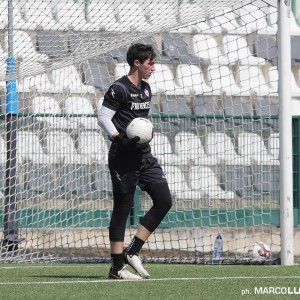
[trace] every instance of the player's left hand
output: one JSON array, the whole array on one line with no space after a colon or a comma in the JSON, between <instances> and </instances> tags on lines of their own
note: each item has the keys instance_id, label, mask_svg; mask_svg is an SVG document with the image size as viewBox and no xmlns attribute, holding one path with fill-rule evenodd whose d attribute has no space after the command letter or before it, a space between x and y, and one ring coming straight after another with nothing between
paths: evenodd
<instances>
[{"instance_id":1,"label":"player's left hand","mask_svg":"<svg viewBox=\"0 0 300 300\"><path fill-rule=\"evenodd\" d=\"M118 135L114 137L114 142L115 142L119 145L129 150L133 148L140 139L140 137L136 136L130 139L123 135L119 135L121 134Z\"/></svg>"}]
</instances>

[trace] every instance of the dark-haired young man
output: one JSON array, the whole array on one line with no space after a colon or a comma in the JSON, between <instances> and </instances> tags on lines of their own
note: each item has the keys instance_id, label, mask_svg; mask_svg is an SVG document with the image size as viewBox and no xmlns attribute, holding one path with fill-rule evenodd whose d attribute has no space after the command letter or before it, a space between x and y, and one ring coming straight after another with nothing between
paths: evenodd
<instances>
[{"instance_id":1,"label":"dark-haired young man","mask_svg":"<svg viewBox=\"0 0 300 300\"><path fill-rule=\"evenodd\" d=\"M112 142L109 153L108 161L113 187L114 206L109 229L109 233L111 252L111 267L109 273L109 278L116 279L138 279L149 278L149 273L145 270L139 257L139 253L146 240L161 222L172 206L170 191L162 169L151 153L150 144L137 144L139 137L129 139L126 135L126 128L132 119L139 117L147 117L149 112L151 99L151 90L149 84L143 79L148 79L155 70L155 53L151 45L137 43L129 47L127 54L127 61L130 67L129 73L114 82L105 94L103 103L99 113L99 124L108 135ZM153 201L153 205L143 218L139 227L129 246L124 249L124 238L127 219L133 204L134 192L137 185L149 194ZM137 274L127 271L125 263L129 265L135 270Z\"/></svg>"}]
</instances>

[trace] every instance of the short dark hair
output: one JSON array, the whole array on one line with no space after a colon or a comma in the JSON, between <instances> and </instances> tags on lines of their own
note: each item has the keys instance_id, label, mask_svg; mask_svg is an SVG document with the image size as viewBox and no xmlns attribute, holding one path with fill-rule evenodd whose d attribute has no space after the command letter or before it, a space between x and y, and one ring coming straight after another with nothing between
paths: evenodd
<instances>
[{"instance_id":1,"label":"short dark hair","mask_svg":"<svg viewBox=\"0 0 300 300\"><path fill-rule=\"evenodd\" d=\"M156 56L156 54L152 46L153 45L147 44L136 43L132 45L131 45L128 50L127 53L127 61L130 67L133 67L134 65L134 61L137 60L141 63L144 63L147 59L154 60Z\"/></svg>"}]
</instances>

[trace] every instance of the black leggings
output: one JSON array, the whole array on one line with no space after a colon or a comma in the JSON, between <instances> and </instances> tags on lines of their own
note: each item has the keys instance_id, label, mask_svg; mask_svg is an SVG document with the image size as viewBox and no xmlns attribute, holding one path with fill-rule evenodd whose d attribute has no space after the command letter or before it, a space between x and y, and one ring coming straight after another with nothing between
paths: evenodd
<instances>
[{"instance_id":1,"label":"black leggings","mask_svg":"<svg viewBox=\"0 0 300 300\"><path fill-rule=\"evenodd\" d=\"M157 183L159 184L148 185L145 189L152 199L153 205L143 218L141 224L148 230L152 232L156 229L170 209L172 205L172 201L170 191L167 183ZM109 235L110 241L124 241L125 230L127 219L133 204L134 193L127 193L125 194L114 192L114 206L109 229Z\"/></svg>"}]
</instances>

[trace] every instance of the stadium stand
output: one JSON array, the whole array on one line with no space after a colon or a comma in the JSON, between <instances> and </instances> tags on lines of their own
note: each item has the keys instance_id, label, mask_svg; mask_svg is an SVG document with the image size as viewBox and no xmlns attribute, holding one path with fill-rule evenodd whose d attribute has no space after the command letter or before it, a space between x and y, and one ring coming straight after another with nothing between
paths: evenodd
<instances>
[{"instance_id":1,"label":"stadium stand","mask_svg":"<svg viewBox=\"0 0 300 300\"><path fill-rule=\"evenodd\" d=\"M219 162L217 157L208 155L205 153L203 145L201 140L199 136L191 132L187 132L181 131L175 135L175 140L174 147L175 153L179 156L181 161L183 165L212 165L212 166L218 164Z\"/></svg>"},{"instance_id":2,"label":"stadium stand","mask_svg":"<svg viewBox=\"0 0 300 300\"><path fill-rule=\"evenodd\" d=\"M34 28L35 30L39 29L48 30L61 30L66 29L63 23L58 22L53 18L53 14L54 10L53 10L51 2L43 1L26 0L26 2L21 3L22 13L24 13L24 17L25 23L26 28Z\"/></svg>"},{"instance_id":3,"label":"stadium stand","mask_svg":"<svg viewBox=\"0 0 300 300\"><path fill-rule=\"evenodd\" d=\"M206 83L201 70L198 66L194 65L179 65L176 69L176 80L179 84L181 87L185 87L185 89L189 89L190 93L197 95L219 95L220 93L219 89L214 91L210 86L209 87Z\"/></svg>"},{"instance_id":4,"label":"stadium stand","mask_svg":"<svg viewBox=\"0 0 300 300\"><path fill-rule=\"evenodd\" d=\"M118 6L118 10L117 19L119 19L122 24L124 24L126 32L127 31L131 31L134 29L143 32L143 31L148 32L149 28L149 21L148 21L146 16L145 15L145 10L142 9L142 6L137 3L133 3L129 1L123 3Z\"/></svg>"},{"instance_id":5,"label":"stadium stand","mask_svg":"<svg viewBox=\"0 0 300 300\"><path fill-rule=\"evenodd\" d=\"M264 75L258 66L240 66L239 71L239 77L241 88L244 92L250 91L254 91L257 95L258 96L265 96L270 94L272 92L273 96L278 95L278 92L277 87L273 88L269 85L266 82Z\"/></svg>"},{"instance_id":6,"label":"stadium stand","mask_svg":"<svg viewBox=\"0 0 300 300\"><path fill-rule=\"evenodd\" d=\"M56 21L54 17L54 12L51 3L43 1L38 2L33 0L26 1L20 1L20 13L22 18L25 22L25 28L21 28L27 30L29 29L38 30L42 29L47 30L61 30L65 28L61 24Z\"/></svg>"},{"instance_id":7,"label":"stadium stand","mask_svg":"<svg viewBox=\"0 0 300 300\"><path fill-rule=\"evenodd\" d=\"M77 69L74 65L70 65L62 68L53 70L52 73L54 84L59 86L66 90L67 90L71 93L80 94L93 93L94 95L95 91L95 88L91 86L87 85L82 82L82 75L78 73Z\"/></svg>"},{"instance_id":8,"label":"stadium stand","mask_svg":"<svg viewBox=\"0 0 300 300\"><path fill-rule=\"evenodd\" d=\"M175 26L176 22L176 19L175 12L172 6L162 2L159 3L151 3L149 6L149 20L153 25L152 29L153 28L161 28L163 31L163 28L167 26L167 24L173 23Z\"/></svg>"},{"instance_id":9,"label":"stadium stand","mask_svg":"<svg viewBox=\"0 0 300 300\"><path fill-rule=\"evenodd\" d=\"M29 76L22 79L18 81L18 88L19 92L23 93L27 93L31 91L32 89L36 91L37 93L42 94L58 94L63 92L63 87L60 85L56 85L54 84L52 79L48 72L43 68L42 64L41 64L37 62L31 62L31 65L37 68L37 69L41 69L44 71L41 73L33 76ZM19 67L19 73L23 74L22 73L24 68L25 71L27 64L28 66L28 62L24 61L26 62L20 62Z\"/></svg>"},{"instance_id":10,"label":"stadium stand","mask_svg":"<svg viewBox=\"0 0 300 300\"><path fill-rule=\"evenodd\" d=\"M239 197L245 199L251 199L254 195L253 186L251 180L251 175L247 172L245 167L241 165L231 164L222 164L220 172L220 185L223 190L233 192Z\"/></svg>"},{"instance_id":11,"label":"stadium stand","mask_svg":"<svg viewBox=\"0 0 300 300\"><path fill-rule=\"evenodd\" d=\"M211 64L218 65L228 65L230 61L227 57L226 57L220 52L218 44L216 40L213 36L201 34L196 34L192 36L192 43L193 53L201 59L206 60Z\"/></svg>"},{"instance_id":12,"label":"stadium stand","mask_svg":"<svg viewBox=\"0 0 300 300\"><path fill-rule=\"evenodd\" d=\"M59 59L62 60L70 54L68 52L64 45L64 41L62 40L61 35L54 31L38 30L36 35L37 43L37 52L42 53L47 55L51 58Z\"/></svg>"},{"instance_id":13,"label":"stadium stand","mask_svg":"<svg viewBox=\"0 0 300 300\"><path fill-rule=\"evenodd\" d=\"M117 48L105 53L105 56L110 58L116 60L117 63L122 63L127 64L126 53L127 55L127 47L119 47Z\"/></svg>"},{"instance_id":14,"label":"stadium stand","mask_svg":"<svg viewBox=\"0 0 300 300\"><path fill-rule=\"evenodd\" d=\"M23 2L22 4L19 2L14 2L14 12L13 16L14 24L14 28L17 30L22 28L25 29L25 22L21 15L22 15L23 7ZM1 30L5 30L7 28L8 24L8 1L0 1L0 28ZM36 28L31 28L29 27L26 29L31 30L29 29L33 30Z\"/></svg>"},{"instance_id":15,"label":"stadium stand","mask_svg":"<svg viewBox=\"0 0 300 300\"><path fill-rule=\"evenodd\" d=\"M43 128L64 129L74 129L73 124L70 119L61 117L62 115L62 111L59 104L55 98L43 95L37 96L32 99L32 105L31 109L30 109L32 113L37 114L36 119L43 124Z\"/></svg>"},{"instance_id":16,"label":"stadium stand","mask_svg":"<svg viewBox=\"0 0 300 300\"><path fill-rule=\"evenodd\" d=\"M107 64L103 63L99 63L98 61L93 59L90 59L83 63L83 80L86 84L87 85L92 86L104 93L108 90L109 87L112 83L112 79L111 81L110 76Z\"/></svg>"},{"instance_id":17,"label":"stadium stand","mask_svg":"<svg viewBox=\"0 0 300 300\"><path fill-rule=\"evenodd\" d=\"M253 55L255 56L264 58L266 61L270 62L273 66L277 66L278 62L278 50L277 43L275 39L275 38L277 38L270 35L264 35L258 34L260 35L255 35L253 45Z\"/></svg>"},{"instance_id":18,"label":"stadium stand","mask_svg":"<svg viewBox=\"0 0 300 300\"><path fill-rule=\"evenodd\" d=\"M156 103L152 102L150 106L150 110L149 114L151 115L152 114L157 114L161 113L161 111L160 106ZM151 122L154 123L153 121ZM156 124L152 124L154 125Z\"/></svg>"},{"instance_id":19,"label":"stadium stand","mask_svg":"<svg viewBox=\"0 0 300 300\"><path fill-rule=\"evenodd\" d=\"M32 162L34 164L52 164L56 162L53 159L53 157L49 156L44 152L38 136L38 135L33 132L29 131L22 130L18 130L17 132L18 152L17 150L18 159L19 163L23 162L24 163Z\"/></svg>"},{"instance_id":20,"label":"stadium stand","mask_svg":"<svg viewBox=\"0 0 300 300\"><path fill-rule=\"evenodd\" d=\"M66 35L67 45L67 49L70 54L73 54L77 52L75 51L80 51L80 46L81 48L84 44L86 48L90 46L91 33L90 32L80 31L76 31L73 29L69 29Z\"/></svg>"},{"instance_id":21,"label":"stadium stand","mask_svg":"<svg viewBox=\"0 0 300 300\"><path fill-rule=\"evenodd\" d=\"M189 113L189 108L188 108L186 100L182 98L178 98L180 99L174 99L161 101L160 103L161 113L168 114L178 115L179 114L185 114Z\"/></svg>"},{"instance_id":22,"label":"stadium stand","mask_svg":"<svg viewBox=\"0 0 300 300\"><path fill-rule=\"evenodd\" d=\"M300 95L300 87L296 81L296 78L298 76L298 81L299 79L299 72L300 74L299 69L296 76L296 77L295 77L293 73L291 75L291 91L292 97L298 97L299 99Z\"/></svg>"},{"instance_id":23,"label":"stadium stand","mask_svg":"<svg viewBox=\"0 0 300 300\"><path fill-rule=\"evenodd\" d=\"M175 199L176 200L197 199L205 195L200 189L196 190L191 190L187 183L187 182L180 168L175 166L165 166L164 169L165 174L168 181L169 186L171 193Z\"/></svg>"},{"instance_id":24,"label":"stadium stand","mask_svg":"<svg viewBox=\"0 0 300 300\"><path fill-rule=\"evenodd\" d=\"M25 172L24 177L25 175L26 188L30 191L35 195L43 195L47 199L53 199L63 197L64 194L58 186L57 186L55 178L55 172L52 171L50 165L46 164L38 164L30 163L25 165Z\"/></svg>"},{"instance_id":25,"label":"stadium stand","mask_svg":"<svg viewBox=\"0 0 300 300\"><path fill-rule=\"evenodd\" d=\"M0 44L0 57L1 61L0 65L1 69L0 73L2 77L3 78L5 74L6 65L5 61L7 57L7 53L4 50ZM5 87L5 83L3 86L4 87ZM1 84L2 85L2 81Z\"/></svg>"},{"instance_id":26,"label":"stadium stand","mask_svg":"<svg viewBox=\"0 0 300 300\"><path fill-rule=\"evenodd\" d=\"M154 86L154 91L161 92L163 92L166 96L170 97L181 96L188 96L190 93L189 89L181 86L176 83L172 72L169 66L165 64L156 63L155 67L155 71L148 80L149 85L150 84L152 90L152 86Z\"/></svg>"},{"instance_id":27,"label":"stadium stand","mask_svg":"<svg viewBox=\"0 0 300 300\"><path fill-rule=\"evenodd\" d=\"M90 169L91 175L91 185L92 189L90 193L95 200L100 198L107 197L107 194L112 194L112 184L109 171L108 166L104 164L95 163L90 166L91 170Z\"/></svg>"},{"instance_id":28,"label":"stadium stand","mask_svg":"<svg viewBox=\"0 0 300 300\"><path fill-rule=\"evenodd\" d=\"M300 36L300 27L297 22L295 15L292 11L290 14L290 19L291 25L290 29L292 37L293 36Z\"/></svg>"},{"instance_id":29,"label":"stadium stand","mask_svg":"<svg viewBox=\"0 0 300 300\"><path fill-rule=\"evenodd\" d=\"M245 37L237 35L224 35L222 41L222 43L224 51L224 55L229 59L230 63L234 64L237 60L240 64L245 65L256 65L265 64L265 59L258 57L253 56L251 53L246 40Z\"/></svg>"},{"instance_id":30,"label":"stadium stand","mask_svg":"<svg viewBox=\"0 0 300 300\"><path fill-rule=\"evenodd\" d=\"M236 12L234 12L229 9L225 10L223 14L214 16L213 15L210 19L210 23L212 27L212 31L215 33L226 33L228 32L238 34L244 34L245 32L244 28L241 27L241 25L238 20L239 16Z\"/></svg>"},{"instance_id":31,"label":"stadium stand","mask_svg":"<svg viewBox=\"0 0 300 300\"><path fill-rule=\"evenodd\" d=\"M202 62L201 58L200 58L195 55L190 53L188 49L188 46L182 35L179 33L171 33L165 32L163 33L162 34L162 54L165 55L172 61L178 62L182 64L194 64L198 65Z\"/></svg>"},{"instance_id":32,"label":"stadium stand","mask_svg":"<svg viewBox=\"0 0 300 300\"><path fill-rule=\"evenodd\" d=\"M102 30L100 31L108 30L112 30L114 29L116 24L115 15L113 8L113 7L106 3L105 2L91 1L88 6L87 13L87 24L80 29L81 30L92 31L97 30L95 31ZM101 14L97 13L97 12L101 11L102 13Z\"/></svg>"},{"instance_id":33,"label":"stadium stand","mask_svg":"<svg viewBox=\"0 0 300 300\"><path fill-rule=\"evenodd\" d=\"M230 96L251 96L245 92L250 87L256 92L259 98L253 104L255 115L266 114L278 115L278 104L266 101L263 97L271 90L276 97L277 89L277 50L276 43L272 36L275 32L274 19L270 18L270 27L266 20L266 15L261 9L255 10L249 5L239 10L239 16L242 26L238 23L236 13L229 12L207 22L218 32L217 25L222 33L236 29L236 35L225 35L222 42L226 55L220 56L219 45L213 36L201 34L193 34L193 51L196 55L189 53L187 44L180 34L164 32L161 37L162 43L162 53L156 45L155 39L151 35L142 40L155 46L158 56L157 70L150 82L154 95L158 92L179 98L172 101L163 101L151 112L176 113L185 113L189 111L189 107L182 97L192 94L196 95L192 102L192 113L199 115L216 114L221 112L215 104L213 97L204 97L203 94L220 95L224 92ZM76 78L72 76L62 87L59 71L55 69L52 74L55 84L53 84L51 76L44 74L32 77L18 83L19 91L25 93L35 89L39 94L62 93L63 89L72 88L72 82L76 81L75 87L81 82L81 89L71 91L79 94L95 92L89 87L94 87L104 92L112 82L106 64L101 64L96 59L88 61L82 65L83 84L81 77L81 73L77 73L76 67L72 66L70 74L76 74ZM88 22L82 13L83 6L69 1L56 4L55 16L59 19L57 25L62 24L66 26L72 22L74 31L68 33L68 50L74 53L80 35L80 41L83 36L90 37L90 33L84 30L99 30L93 10L93 1L88 8ZM21 43L15 50L22 59L33 59L42 62L47 61L45 54L51 58L62 58L67 52L60 37L54 32L47 31L47 27L42 25L42 30L38 29L40 21L34 19L31 15L35 8L22 7L18 3L19 13L22 9L33 18L28 18L33 25L28 22L27 27L34 26L37 42L37 52L32 44L31 54L26 56ZM226 98L223 102L225 116L232 115L242 115L251 116L252 113L247 105L239 99ZM121 47L109 53L105 56L126 64L116 63L116 79L122 73L117 71L123 69L122 74L127 74L128 69L125 56L127 48ZM243 74L252 70L256 77L260 70L255 66L270 61L274 67L269 68L269 81L265 82L263 74L260 75L259 85L255 86L253 81L247 78ZM38 110L38 100L42 96L32 100L32 110L41 113L62 113L57 103L52 107ZM69 113L79 112L79 108L82 103L76 99L65 99L64 112ZM240 66L238 74L240 78L241 88L236 84L233 75L227 66L229 62L234 64L237 60L246 66ZM246 33L259 31L255 36L254 51L252 56L246 41L240 34L246 29ZM126 6L127 2L118 7L117 22L126 23L126 18L130 17ZM209 61L207 72L208 77L207 82L202 70L197 66L189 66L185 65L184 57L189 62L198 64L203 61ZM293 61L298 62L298 38L296 34L292 38L292 45ZM169 67L170 60L176 60L180 55L181 59L176 70L176 77L172 76L172 71ZM292 77L293 97L300 97L300 88L296 81ZM163 22L163 17L155 11L149 16L149 20L155 20ZM46 4L44 11L46 19L54 13ZM24 36L25 40L33 38L23 31L16 31L16 35ZM147 24L147 16L142 13L138 21L142 24ZM114 10L107 10L107 18L113 16L112 22L116 22ZM228 112L226 101L235 101L232 111ZM68 129L79 125L71 125L68 120L65 125L57 127ZM94 129L98 128L97 122L93 122L84 129ZM72 13L71 20L62 15L63 11ZM173 14L172 8L162 5L158 7L167 8L167 13ZM252 21L246 18L246 11L251 11ZM94 113L93 109L88 109L83 113ZM264 45L268 45L269 51L263 51ZM262 27L270 28L264 34ZM86 124L87 117L85 122L81 122L80 127ZM40 119L47 121L48 116ZM184 90L179 86L189 87ZM49 97L45 99L53 103ZM174 45L168 44L172 40ZM51 22L56 18L51 17ZM275 46L270 49L270 44ZM52 127L53 123L49 118Z\"/></svg>"},{"instance_id":34,"label":"stadium stand","mask_svg":"<svg viewBox=\"0 0 300 300\"><path fill-rule=\"evenodd\" d=\"M91 186L89 176L89 171L86 165L80 164L64 164L60 166L58 171L59 177L59 188L67 197L71 197L75 194L79 199L92 198L89 194L91 190Z\"/></svg>"},{"instance_id":35,"label":"stadium stand","mask_svg":"<svg viewBox=\"0 0 300 300\"><path fill-rule=\"evenodd\" d=\"M290 16L290 22L291 26L290 31L291 31L291 35L300 35L300 28L296 21L294 13L291 13ZM269 21L272 26L276 31L277 33L277 8L270 6Z\"/></svg>"},{"instance_id":36,"label":"stadium stand","mask_svg":"<svg viewBox=\"0 0 300 300\"><path fill-rule=\"evenodd\" d=\"M36 47L33 45L31 36L26 32L21 30L15 30L14 33L14 54L17 58L21 58L24 60L36 61L41 62L45 62L49 60L49 59L48 55L41 53L40 53L36 51ZM7 51L8 47L8 33L9 32L5 31L5 49L3 50ZM32 30L30 34L35 34Z\"/></svg>"},{"instance_id":37,"label":"stadium stand","mask_svg":"<svg viewBox=\"0 0 300 300\"><path fill-rule=\"evenodd\" d=\"M220 116L222 116L223 112L221 107L216 103L219 103L213 99L215 98L208 96L196 95L192 100L191 106L192 108L192 113L196 116L202 116L202 118L197 118L195 121L196 132L198 129L206 131L213 130L219 131L220 130L225 130L225 125L224 118Z\"/></svg>"},{"instance_id":38,"label":"stadium stand","mask_svg":"<svg viewBox=\"0 0 300 300\"><path fill-rule=\"evenodd\" d=\"M299 51L300 43L300 36L291 36L291 55L292 63L299 63L300 61L300 55Z\"/></svg>"},{"instance_id":39,"label":"stadium stand","mask_svg":"<svg viewBox=\"0 0 300 300\"><path fill-rule=\"evenodd\" d=\"M79 133L77 144L78 144L78 153L86 158L84 159L87 160L89 164L96 163L105 165L106 163L107 165L108 149L108 145L107 145L105 140L101 133L94 131L93 131L84 130Z\"/></svg>"},{"instance_id":40,"label":"stadium stand","mask_svg":"<svg viewBox=\"0 0 300 300\"><path fill-rule=\"evenodd\" d=\"M93 108L89 100L88 99L81 96L77 97L78 96L71 96L66 99L65 98L64 112L67 114L71 115L70 120L72 122L78 123L73 127L81 127L87 129L95 130L99 128L98 121L97 123L97 118L93 116L81 116L84 115L94 115L95 113ZM72 117L72 115L79 115L76 117L77 116Z\"/></svg>"},{"instance_id":41,"label":"stadium stand","mask_svg":"<svg viewBox=\"0 0 300 300\"><path fill-rule=\"evenodd\" d=\"M162 165L177 165L177 166L182 164L181 158L176 154L175 154L173 150L169 139L168 136L162 133L158 132L156 132L151 142L150 143L152 151L154 155Z\"/></svg>"},{"instance_id":42,"label":"stadium stand","mask_svg":"<svg viewBox=\"0 0 300 300\"><path fill-rule=\"evenodd\" d=\"M280 115L279 114L279 103L271 101L268 97L264 98L262 98L258 97L254 103L253 105L254 115L257 116L263 116L263 118L261 119L257 119L257 122L261 122L262 128L272 128L274 131L278 125L277 124L272 117Z\"/></svg>"},{"instance_id":43,"label":"stadium stand","mask_svg":"<svg viewBox=\"0 0 300 300\"><path fill-rule=\"evenodd\" d=\"M4 197L5 187L5 174L6 170L5 163L2 163L1 161L0 166L0 198L3 198Z\"/></svg>"},{"instance_id":44,"label":"stadium stand","mask_svg":"<svg viewBox=\"0 0 300 300\"><path fill-rule=\"evenodd\" d=\"M250 159L252 163L252 164L256 164L260 165L261 164L270 165L274 164L274 165L279 163L279 161L272 158L268 152L263 139L257 133L251 132L243 132L245 133L240 133L238 136L238 153L246 159Z\"/></svg>"},{"instance_id":45,"label":"stadium stand","mask_svg":"<svg viewBox=\"0 0 300 300\"><path fill-rule=\"evenodd\" d=\"M55 85L51 82L47 73L42 73L44 74L38 74L34 76L30 77L27 77L18 81L18 89L20 93L24 93L29 92L33 89L34 90L38 93L43 94L58 94L63 92L63 89L59 86Z\"/></svg>"},{"instance_id":46,"label":"stadium stand","mask_svg":"<svg viewBox=\"0 0 300 300\"><path fill-rule=\"evenodd\" d=\"M88 158L78 153L76 148L75 143L71 136L67 133L61 130L52 130L47 133L45 138L46 144L46 153L51 156L51 159L57 163L72 164L81 164L88 163Z\"/></svg>"},{"instance_id":47,"label":"stadium stand","mask_svg":"<svg viewBox=\"0 0 300 300\"><path fill-rule=\"evenodd\" d=\"M267 16L264 10L259 7L259 6L248 4L239 9L239 19L241 23L241 24L245 29L244 35L245 34L247 34L255 32L272 34L276 34L276 31L268 25L267 20Z\"/></svg>"},{"instance_id":48,"label":"stadium stand","mask_svg":"<svg viewBox=\"0 0 300 300\"><path fill-rule=\"evenodd\" d=\"M114 70L114 75L115 79L118 79L127 74L128 74L130 68L128 64L126 63L117 63ZM153 93L155 93L154 91ZM155 88L154 89L155 91Z\"/></svg>"},{"instance_id":49,"label":"stadium stand","mask_svg":"<svg viewBox=\"0 0 300 300\"><path fill-rule=\"evenodd\" d=\"M72 29L76 31L84 30L86 25L86 22L83 3L79 3L69 0L65 1L58 1L55 6L56 14L57 19L60 24L65 24L63 25L67 27L67 29Z\"/></svg>"},{"instance_id":50,"label":"stadium stand","mask_svg":"<svg viewBox=\"0 0 300 300\"><path fill-rule=\"evenodd\" d=\"M279 169L273 166L269 165L259 165L253 164L251 167L252 172L252 176L254 191L255 194L271 196L270 197L274 199L279 199L279 197L280 185L278 184L279 180Z\"/></svg>"},{"instance_id":51,"label":"stadium stand","mask_svg":"<svg viewBox=\"0 0 300 300\"><path fill-rule=\"evenodd\" d=\"M188 119L183 119L179 116L185 116L190 114L191 113L190 108L187 104L187 103L186 99L177 97L176 98L166 99L161 100L160 103L160 113L169 115L164 117L162 115L161 121L164 122L169 123L172 128L172 130L176 132L179 130L183 130L192 128L194 126L193 122L190 118ZM154 124L155 128L157 128L157 124Z\"/></svg>"},{"instance_id":52,"label":"stadium stand","mask_svg":"<svg viewBox=\"0 0 300 300\"><path fill-rule=\"evenodd\" d=\"M254 114L257 116L278 116L279 112L279 104L277 103L275 103L266 98L258 98L254 103Z\"/></svg>"},{"instance_id":53,"label":"stadium stand","mask_svg":"<svg viewBox=\"0 0 300 300\"><path fill-rule=\"evenodd\" d=\"M212 157L216 157L220 163L224 163L230 165L247 165L251 164L250 159L241 156L236 153L235 147L231 139L226 133L222 132L216 132L212 133L208 133L206 140L206 152Z\"/></svg>"},{"instance_id":54,"label":"stadium stand","mask_svg":"<svg viewBox=\"0 0 300 300\"><path fill-rule=\"evenodd\" d=\"M207 198L214 199L227 200L231 199L235 199L235 195L233 191L226 191L221 188L217 179L216 175L210 167L204 166L195 166L190 168L189 173L189 179L190 185L192 190L199 190L205 194Z\"/></svg>"},{"instance_id":55,"label":"stadium stand","mask_svg":"<svg viewBox=\"0 0 300 300\"><path fill-rule=\"evenodd\" d=\"M280 147L279 138L279 133L272 132L270 135L268 142L268 149L271 156L275 159L279 159L279 151Z\"/></svg>"},{"instance_id":56,"label":"stadium stand","mask_svg":"<svg viewBox=\"0 0 300 300\"><path fill-rule=\"evenodd\" d=\"M159 63L165 64L169 64L171 63L170 58L161 51L162 50L157 47L157 44L153 37L154 36L147 36L137 40L134 42L139 43L143 43L152 45L156 54L156 61Z\"/></svg>"},{"instance_id":57,"label":"stadium stand","mask_svg":"<svg viewBox=\"0 0 300 300\"><path fill-rule=\"evenodd\" d=\"M192 101L192 110L193 114L203 116L208 115L212 115L212 116L221 114L220 113L220 111L215 102L213 98L208 96L203 96L199 95L198 97L196 96Z\"/></svg>"},{"instance_id":58,"label":"stadium stand","mask_svg":"<svg viewBox=\"0 0 300 300\"><path fill-rule=\"evenodd\" d=\"M6 163L7 158L6 143L2 136L0 134L0 165L5 165Z\"/></svg>"},{"instance_id":59,"label":"stadium stand","mask_svg":"<svg viewBox=\"0 0 300 300\"><path fill-rule=\"evenodd\" d=\"M25 77L27 78L22 79L17 82L18 91L21 93L30 93L31 89L32 88L33 88L32 84L34 79L36 78L32 77L29 77L31 78ZM43 80L43 77L47 80L48 79L45 75L39 78L41 76L37 76L37 83L39 80ZM47 85L49 88L49 85L47 84L44 84L45 87ZM44 82L47 83L47 81ZM33 83L36 84L36 82Z\"/></svg>"},{"instance_id":60,"label":"stadium stand","mask_svg":"<svg viewBox=\"0 0 300 300\"><path fill-rule=\"evenodd\" d=\"M219 90L221 94L223 90L226 94L227 95L237 96L240 95L249 95L247 91L242 91L242 90L236 83L233 75L229 67L228 66L218 65L209 65L207 69L208 75L208 82L211 87L215 91Z\"/></svg>"},{"instance_id":61,"label":"stadium stand","mask_svg":"<svg viewBox=\"0 0 300 300\"><path fill-rule=\"evenodd\" d=\"M268 79L267 81L268 83L271 87L272 92L276 93L275 94L275 96L278 92L278 71L277 67L273 66L269 68L268 68L266 72Z\"/></svg>"},{"instance_id":62,"label":"stadium stand","mask_svg":"<svg viewBox=\"0 0 300 300\"><path fill-rule=\"evenodd\" d=\"M190 33L195 34L206 34L211 35L218 34L222 34L223 30L219 25L220 24L214 25L212 23L208 16L207 18L203 18L201 21L194 24L189 27L186 27L190 29Z\"/></svg>"},{"instance_id":63,"label":"stadium stand","mask_svg":"<svg viewBox=\"0 0 300 300\"><path fill-rule=\"evenodd\" d=\"M278 71L277 67L270 67L268 71L269 77L269 81L272 91L275 91L271 94L277 96L278 86ZM295 73L291 72L291 96L297 98L299 98L300 96L300 87L296 81Z\"/></svg>"},{"instance_id":64,"label":"stadium stand","mask_svg":"<svg viewBox=\"0 0 300 300\"><path fill-rule=\"evenodd\" d=\"M224 121L225 128L233 130L237 127L241 127L242 130L250 131L255 130L254 126L259 127L255 129L261 129L260 122L254 123L252 117L252 112L248 103L244 102L238 97L224 97L222 101L223 112L225 117L225 123Z\"/></svg>"}]
</instances>

